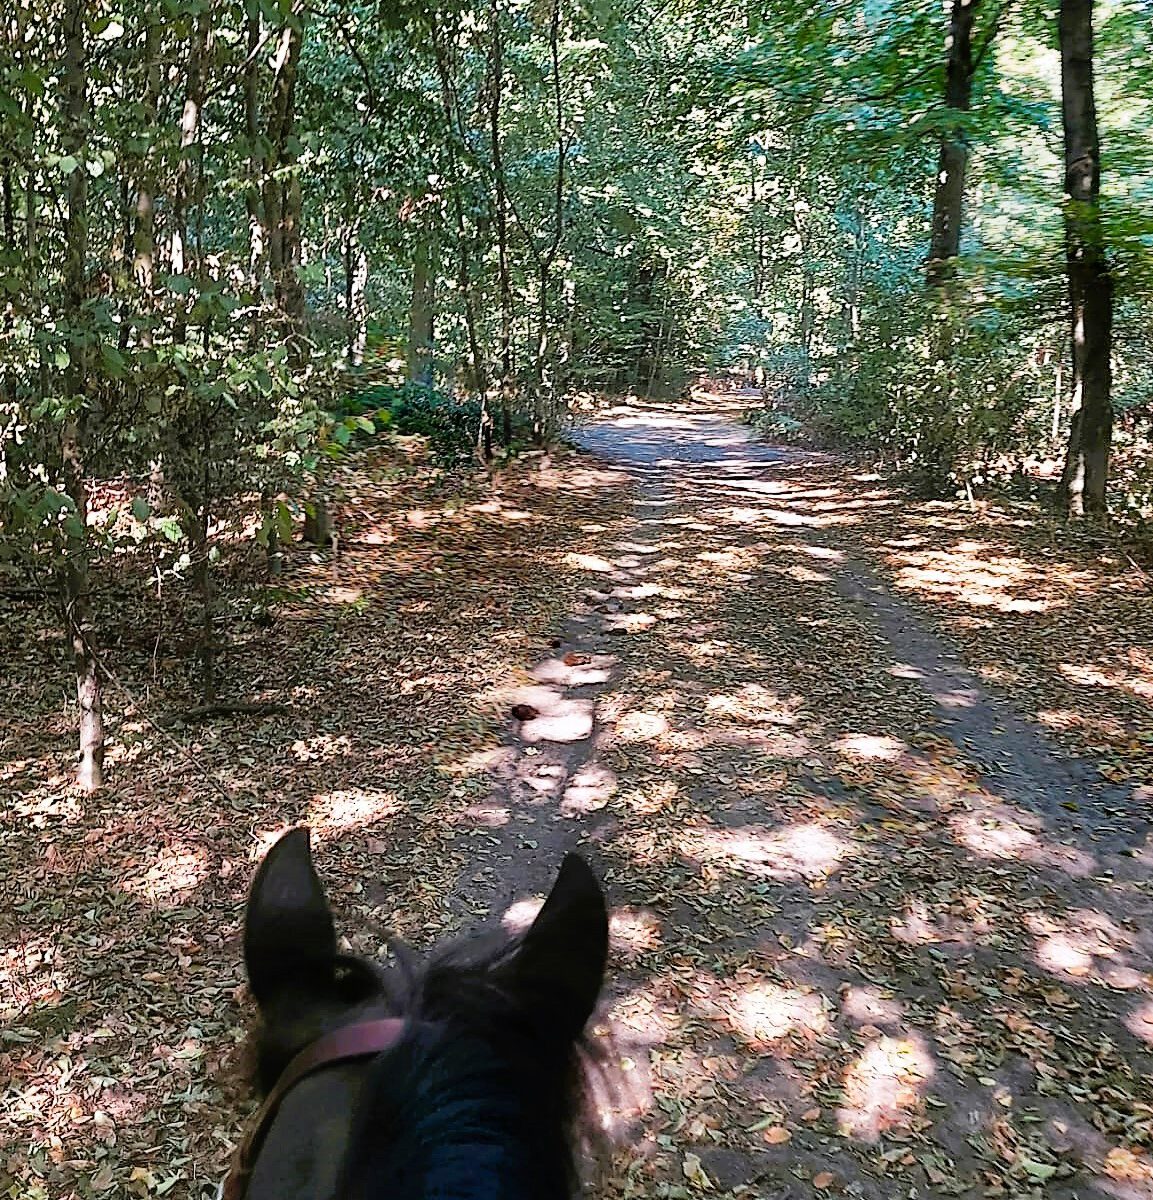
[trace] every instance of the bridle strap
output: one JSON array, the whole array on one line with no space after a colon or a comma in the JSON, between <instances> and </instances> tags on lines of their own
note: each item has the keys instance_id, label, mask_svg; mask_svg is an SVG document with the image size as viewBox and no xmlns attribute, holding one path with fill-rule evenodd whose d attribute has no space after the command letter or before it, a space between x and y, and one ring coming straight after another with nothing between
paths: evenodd
<instances>
[{"instance_id":1,"label":"bridle strap","mask_svg":"<svg viewBox=\"0 0 1153 1200\"><path fill-rule=\"evenodd\" d=\"M400 1018L386 1018L361 1022L342 1027L322 1036L301 1050L289 1063L255 1115L249 1131L238 1147L228 1173L221 1186L218 1200L242 1200L259 1151L275 1116L287 1093L305 1077L320 1068L385 1052L396 1046L408 1024Z\"/></svg>"}]
</instances>

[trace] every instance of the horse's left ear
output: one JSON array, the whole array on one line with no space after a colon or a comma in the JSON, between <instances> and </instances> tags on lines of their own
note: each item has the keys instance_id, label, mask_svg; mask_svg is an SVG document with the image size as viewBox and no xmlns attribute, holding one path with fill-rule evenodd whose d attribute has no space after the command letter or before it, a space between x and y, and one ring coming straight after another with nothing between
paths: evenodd
<instances>
[{"instance_id":1,"label":"horse's left ear","mask_svg":"<svg viewBox=\"0 0 1153 1200\"><path fill-rule=\"evenodd\" d=\"M309 828L301 826L283 835L266 855L253 880L245 910L244 935L244 957L251 990L262 1008L286 986L317 972L330 979L337 948L333 918L311 856Z\"/></svg>"},{"instance_id":2,"label":"horse's left ear","mask_svg":"<svg viewBox=\"0 0 1153 1200\"><path fill-rule=\"evenodd\" d=\"M601 885L584 859L575 854L566 855L553 888L506 968L511 988L550 1022L556 1021L563 1036L571 1040L578 1037L595 1008L603 982L609 944L607 903Z\"/></svg>"}]
</instances>

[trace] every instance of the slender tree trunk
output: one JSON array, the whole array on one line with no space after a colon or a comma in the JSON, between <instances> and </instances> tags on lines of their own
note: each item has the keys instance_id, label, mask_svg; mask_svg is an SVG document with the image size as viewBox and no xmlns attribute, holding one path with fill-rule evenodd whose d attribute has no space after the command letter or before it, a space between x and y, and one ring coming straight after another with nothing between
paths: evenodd
<instances>
[{"instance_id":1,"label":"slender tree trunk","mask_svg":"<svg viewBox=\"0 0 1153 1200\"><path fill-rule=\"evenodd\" d=\"M153 339L150 317L155 279L155 171L152 151L146 151L136 168L137 184L135 202L135 223L133 233L133 273L142 297L143 320L139 332L141 345L151 348ZM159 53L161 26L158 21L150 21L146 30L144 51L146 75L145 88L142 103L147 124L154 128L158 120L158 108L161 84Z\"/></svg>"},{"instance_id":2,"label":"slender tree trunk","mask_svg":"<svg viewBox=\"0 0 1153 1200\"><path fill-rule=\"evenodd\" d=\"M103 785L104 738L101 681L90 620L88 512L85 460L88 425L86 412L87 350L84 338L88 235L88 173L83 166L89 126L87 85L86 6L81 0L68 0L64 15L63 121L63 148L80 164L68 174L65 227L64 304L67 322L77 331L69 348L69 363L63 374L63 386L71 410L63 428L61 448L64 487L74 506L74 532L68 536L64 577L64 612L74 666L79 712L79 760L77 782L84 791L94 791Z\"/></svg>"},{"instance_id":3,"label":"slender tree trunk","mask_svg":"<svg viewBox=\"0 0 1153 1200\"><path fill-rule=\"evenodd\" d=\"M259 51L261 32L260 9L255 5L246 20L246 37L247 49L242 91L244 124L247 147L247 174L245 197L249 228L249 272L250 284L254 291L258 288L263 272L266 248L265 228L267 223L263 207L263 198L261 190L262 164L259 150L258 89Z\"/></svg>"},{"instance_id":4,"label":"slender tree trunk","mask_svg":"<svg viewBox=\"0 0 1153 1200\"><path fill-rule=\"evenodd\" d=\"M299 355L305 309L303 288L299 276L301 256L301 189L296 164L295 93L303 40L303 26L294 20L282 30L274 57L274 79L266 133L268 148L264 177L264 231L277 306L284 322L292 353Z\"/></svg>"},{"instance_id":5,"label":"slender tree trunk","mask_svg":"<svg viewBox=\"0 0 1153 1200\"><path fill-rule=\"evenodd\" d=\"M469 389L479 396L481 409L477 438L477 451L483 462L491 462L493 455L493 425L488 393L488 374L478 332L477 306L471 261L470 244L460 186L452 188L457 252L457 282L463 305L470 360ZM454 89L449 54L434 12L431 18L430 27L441 88L442 102L447 123L463 144L468 135L460 116L459 101ZM458 180L459 168L456 141L451 138L448 144L450 168L454 180Z\"/></svg>"},{"instance_id":6,"label":"slender tree trunk","mask_svg":"<svg viewBox=\"0 0 1153 1200\"><path fill-rule=\"evenodd\" d=\"M359 367L363 362L367 341L367 312L366 293L368 273L367 254L360 237L360 221L351 217L344 230L345 287L345 300L347 324L347 352L349 364Z\"/></svg>"},{"instance_id":7,"label":"slender tree trunk","mask_svg":"<svg viewBox=\"0 0 1153 1200\"><path fill-rule=\"evenodd\" d=\"M2 190L3 220L5 247L13 251L16 247L15 220L13 196L12 175L11 162L5 161L0 176L0 190Z\"/></svg>"},{"instance_id":8,"label":"slender tree trunk","mask_svg":"<svg viewBox=\"0 0 1153 1200\"><path fill-rule=\"evenodd\" d=\"M1106 495L1113 420L1111 365L1113 306L1113 278L1108 264L1099 207L1100 159L1093 80L1093 0L1062 0L1059 18L1065 158L1065 238L1072 348L1072 422L1061 488L1062 505L1069 516L1103 516L1107 510Z\"/></svg>"},{"instance_id":9,"label":"slender tree trunk","mask_svg":"<svg viewBox=\"0 0 1153 1200\"><path fill-rule=\"evenodd\" d=\"M508 210L500 122L503 87L503 47L498 0L490 0L490 17L492 24L489 62L490 118L490 139L494 179L498 261L498 282L500 317L499 392L503 442L507 445L512 441L511 408L512 370L512 296L508 236Z\"/></svg>"},{"instance_id":10,"label":"slender tree trunk","mask_svg":"<svg viewBox=\"0 0 1153 1200\"><path fill-rule=\"evenodd\" d=\"M407 367L410 380L431 386L433 379L433 361L435 309L436 257L429 234L419 233L413 262L409 317Z\"/></svg>"},{"instance_id":11,"label":"slender tree trunk","mask_svg":"<svg viewBox=\"0 0 1153 1200\"><path fill-rule=\"evenodd\" d=\"M927 269L927 280L930 286L943 287L952 276L960 247L966 175L969 157L969 142L964 128L958 124L949 129L942 137L932 215L930 248ZM970 109L974 68L972 48L972 33L979 0L953 0L947 40L945 105L956 112L966 112Z\"/></svg>"}]
</instances>

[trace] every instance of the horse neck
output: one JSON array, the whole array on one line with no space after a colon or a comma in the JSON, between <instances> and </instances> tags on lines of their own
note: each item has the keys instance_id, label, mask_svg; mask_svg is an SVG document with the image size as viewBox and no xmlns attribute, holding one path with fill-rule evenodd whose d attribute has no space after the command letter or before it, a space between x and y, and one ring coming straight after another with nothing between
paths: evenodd
<instances>
[{"instance_id":1,"label":"horse neck","mask_svg":"<svg viewBox=\"0 0 1153 1200\"><path fill-rule=\"evenodd\" d=\"M567 1133L570 1114L568 1072L563 1064L553 1065L512 1040L496 1046L489 1039L437 1027L423 1029L376 1063L362 1095L349 1157L350 1198L357 1200L424 1200L431 1196L464 1200L556 1200L569 1192L572 1162Z\"/></svg>"}]
</instances>

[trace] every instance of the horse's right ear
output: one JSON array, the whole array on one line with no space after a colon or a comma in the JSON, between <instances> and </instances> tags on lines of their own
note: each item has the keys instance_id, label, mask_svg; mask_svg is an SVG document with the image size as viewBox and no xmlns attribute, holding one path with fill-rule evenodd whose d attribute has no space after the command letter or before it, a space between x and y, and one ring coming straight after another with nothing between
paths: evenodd
<instances>
[{"instance_id":1,"label":"horse's right ear","mask_svg":"<svg viewBox=\"0 0 1153 1200\"><path fill-rule=\"evenodd\" d=\"M337 948L333 917L312 861L309 829L301 826L283 835L265 856L252 883L245 910L244 931L244 956L250 987L259 1005L264 1006L287 984L318 971L330 977Z\"/></svg>"}]
</instances>

